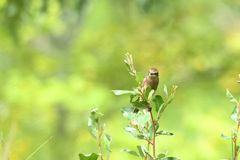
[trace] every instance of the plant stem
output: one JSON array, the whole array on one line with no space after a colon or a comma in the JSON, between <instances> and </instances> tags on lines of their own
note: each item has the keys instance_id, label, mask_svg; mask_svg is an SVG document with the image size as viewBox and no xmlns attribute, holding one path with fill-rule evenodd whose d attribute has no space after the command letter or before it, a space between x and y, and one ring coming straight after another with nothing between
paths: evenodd
<instances>
[{"instance_id":1,"label":"plant stem","mask_svg":"<svg viewBox=\"0 0 240 160\"><path fill-rule=\"evenodd\" d=\"M150 144L152 143L148 142L147 150L149 151L150 147ZM147 122L147 128L146 129L149 134L148 128L149 126L149 122ZM147 155L147 160L149 160L149 155Z\"/></svg>"},{"instance_id":2,"label":"plant stem","mask_svg":"<svg viewBox=\"0 0 240 160\"><path fill-rule=\"evenodd\" d=\"M152 144L154 143L150 141L141 131L140 129L139 131L139 128L135 126L130 122L128 123L133 127L140 133L141 133L148 142L148 143Z\"/></svg>"},{"instance_id":3,"label":"plant stem","mask_svg":"<svg viewBox=\"0 0 240 160\"><path fill-rule=\"evenodd\" d=\"M235 132L234 136L235 134L235 137L233 141L234 141L234 160L236 160L237 154L238 156L237 143L237 136L238 136ZM239 118L240 106L240 102L238 103L237 104L237 111L238 113L237 118L238 116ZM240 119L238 118L236 132L238 133L240 123Z\"/></svg>"},{"instance_id":4,"label":"plant stem","mask_svg":"<svg viewBox=\"0 0 240 160\"><path fill-rule=\"evenodd\" d=\"M153 147L153 158L155 158L155 124L153 116L152 111L150 111L151 118L153 125L153 141L152 139L153 145L152 143Z\"/></svg>"},{"instance_id":5,"label":"plant stem","mask_svg":"<svg viewBox=\"0 0 240 160\"><path fill-rule=\"evenodd\" d=\"M100 143L102 132L101 134L100 128L99 117L97 117L98 129L98 143L99 149L101 160L103 160L102 150L101 147L101 143Z\"/></svg>"}]
</instances>

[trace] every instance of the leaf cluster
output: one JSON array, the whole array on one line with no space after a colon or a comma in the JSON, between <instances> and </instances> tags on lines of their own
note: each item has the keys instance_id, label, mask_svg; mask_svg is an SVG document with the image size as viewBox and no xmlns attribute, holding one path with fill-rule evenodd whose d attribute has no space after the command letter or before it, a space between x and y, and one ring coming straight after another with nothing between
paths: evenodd
<instances>
[{"instance_id":1,"label":"leaf cluster","mask_svg":"<svg viewBox=\"0 0 240 160\"><path fill-rule=\"evenodd\" d=\"M236 126L233 126L231 133L231 136L227 136L223 134L221 134L221 138L224 139L231 140L232 146L232 159L235 160L236 160L240 151L240 147L237 143L237 139L240 134L238 133L240 122L239 124L240 120L240 114L239 116L240 107L240 101L237 101L234 97L227 88L226 93L227 98L231 101L229 102L234 102L235 104L234 108L231 114L231 118L236 122Z\"/></svg>"},{"instance_id":2,"label":"leaf cluster","mask_svg":"<svg viewBox=\"0 0 240 160\"><path fill-rule=\"evenodd\" d=\"M153 148L153 156L149 151L149 146L150 144L155 148L155 137L162 135L166 135L173 136L174 134L163 130L159 130L159 124L158 122L167 106L172 102L177 88L179 86L173 86L170 94L169 95L167 87L165 84L164 86L165 102L161 95L154 95L155 91L151 89L151 86L149 86L143 91L141 86L143 81L144 77L142 73L136 71L133 65L132 55L126 54L127 59L124 61L127 65L127 69L130 75L135 76L135 79L139 86L130 90L113 90L114 95L119 95L130 94L130 100L131 106L122 107L122 112L123 116L127 119L129 124L124 128L126 133L130 135L135 138L146 141L148 144L148 150L142 143L142 146L137 146L138 152L133 151L128 149L124 149L122 150L139 157L147 159L147 160L152 159L159 159L159 160L164 158L166 154L162 153L156 156ZM155 110L156 114L155 119L153 116L152 111ZM154 110L150 105L153 100L154 106Z\"/></svg>"},{"instance_id":3,"label":"leaf cluster","mask_svg":"<svg viewBox=\"0 0 240 160\"><path fill-rule=\"evenodd\" d=\"M93 153L87 155L79 154L79 156L80 160L97 160L100 155L102 160L103 160L101 148L101 141L102 143L103 141L105 150L107 150L107 160L109 160L109 152L111 152L110 148L110 144L112 139L110 135L106 133L104 133L105 123L101 125L100 124L99 120L103 115L102 113L98 111L98 108L96 108L91 111L88 122L88 130L89 132L92 136L94 138L98 141L98 144L100 152L99 154ZM103 133L104 135L103 140L102 137Z\"/></svg>"}]
</instances>

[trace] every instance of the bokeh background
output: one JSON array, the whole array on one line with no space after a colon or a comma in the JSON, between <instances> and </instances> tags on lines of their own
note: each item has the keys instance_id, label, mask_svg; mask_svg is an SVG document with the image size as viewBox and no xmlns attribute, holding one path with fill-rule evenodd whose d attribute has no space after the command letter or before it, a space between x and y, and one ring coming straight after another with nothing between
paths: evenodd
<instances>
[{"instance_id":1,"label":"bokeh background","mask_svg":"<svg viewBox=\"0 0 240 160\"><path fill-rule=\"evenodd\" d=\"M0 0L0 129L2 136L9 147L10 159L15 160L25 159L38 147L52 135L53 139L37 152L32 159L39 160L45 159L52 160L78 160L78 153L87 154L93 152L98 153L97 143L88 132L87 125L88 117L91 110L97 107L105 115L100 121L106 123L105 131L112 136L110 160L132 160L139 159L120 150L125 147L136 151L136 145L141 145L142 141L133 138L125 133L123 127L128 124L121 114L121 107L130 105L128 96L114 96L110 91L114 89L131 89L137 86L133 77L129 75L123 61L127 52L133 55L135 68L140 72L147 74L150 67L159 68L160 82L157 94L163 94L163 85L166 84L170 90L172 85L180 85L173 101L164 113L160 123L160 129L175 133L173 137L162 136L157 138L157 153L168 151L168 156L174 156L184 160L208 160L229 158L231 154L231 141L221 139L221 134L230 135L234 122L230 117L234 104L230 102L225 95L227 87L238 100L240 96L240 84L236 83L240 69L240 2L236 0L194 0L190 1L186 0L171 1L167 0L123 0L119 1L107 0Z\"/></svg>"}]
</instances>

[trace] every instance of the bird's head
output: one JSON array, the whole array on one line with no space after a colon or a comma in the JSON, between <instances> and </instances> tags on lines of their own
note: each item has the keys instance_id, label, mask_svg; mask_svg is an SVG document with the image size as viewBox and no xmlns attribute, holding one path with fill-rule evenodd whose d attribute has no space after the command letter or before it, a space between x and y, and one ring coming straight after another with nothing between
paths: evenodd
<instances>
[{"instance_id":1,"label":"bird's head","mask_svg":"<svg viewBox=\"0 0 240 160\"><path fill-rule=\"evenodd\" d=\"M149 74L148 75L153 78L156 77L154 78L158 78L158 70L156 68L152 68L149 70Z\"/></svg>"}]
</instances>

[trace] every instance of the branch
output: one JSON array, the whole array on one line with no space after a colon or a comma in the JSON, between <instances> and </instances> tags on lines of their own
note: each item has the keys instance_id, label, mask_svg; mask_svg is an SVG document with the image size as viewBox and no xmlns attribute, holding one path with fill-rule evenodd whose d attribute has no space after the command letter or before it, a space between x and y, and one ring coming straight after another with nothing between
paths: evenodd
<instances>
[{"instance_id":1,"label":"branch","mask_svg":"<svg viewBox=\"0 0 240 160\"><path fill-rule=\"evenodd\" d=\"M130 125L136 129L139 133L143 135L146 140L151 144L153 145L153 142L146 137L140 130L139 128L134 125L130 122L129 123Z\"/></svg>"},{"instance_id":2,"label":"branch","mask_svg":"<svg viewBox=\"0 0 240 160\"><path fill-rule=\"evenodd\" d=\"M99 135L98 139L98 143L99 149L101 160L103 160L102 150L101 149L101 145L100 141L102 133L101 134L99 123L99 117L97 117L98 127L98 137Z\"/></svg>"}]
</instances>

